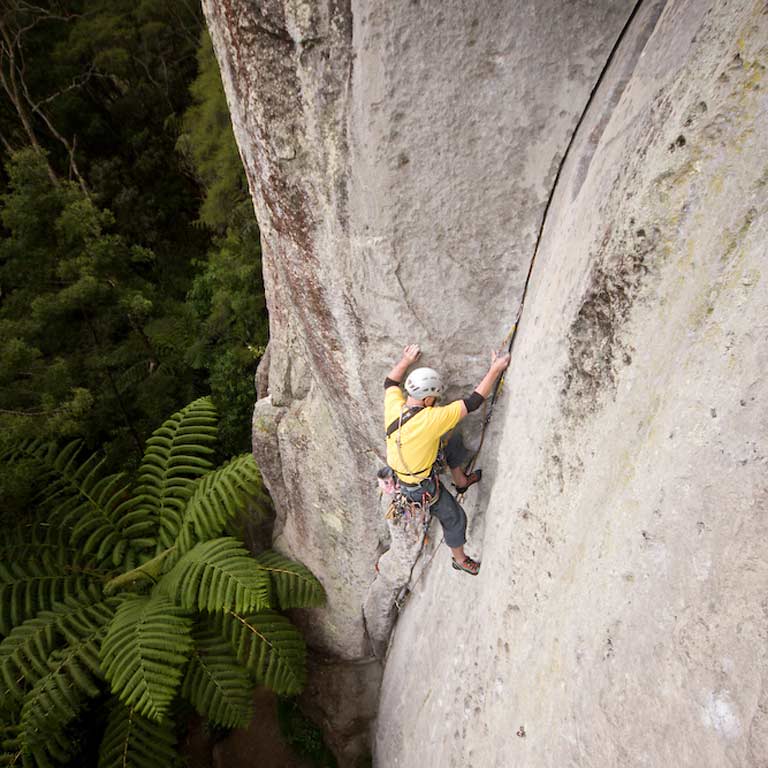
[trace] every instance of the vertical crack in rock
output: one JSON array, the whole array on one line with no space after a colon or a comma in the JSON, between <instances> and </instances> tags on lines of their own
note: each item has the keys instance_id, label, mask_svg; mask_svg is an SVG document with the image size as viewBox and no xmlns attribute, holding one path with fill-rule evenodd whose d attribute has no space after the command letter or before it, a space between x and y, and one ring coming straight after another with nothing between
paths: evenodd
<instances>
[{"instance_id":1,"label":"vertical crack in rock","mask_svg":"<svg viewBox=\"0 0 768 768\"><path fill-rule=\"evenodd\" d=\"M603 116L598 123L598 127L592 130L588 140L591 149L582 156L572 197L575 198L588 171L592 156L613 109L619 101L643 49L651 35L668 0L637 0L631 12L618 36L592 89L560 161L549 194L537 235L521 301L522 304L525 298L537 254L539 250L551 203L558 188L561 172L565 165L571 149L577 141L581 139L580 130L586 117L592 111L595 98L622 44L642 8L646 13L640 32L633 30L634 44L632 54L625 63L621 78L617 80L603 109Z\"/></svg>"},{"instance_id":2,"label":"vertical crack in rock","mask_svg":"<svg viewBox=\"0 0 768 768\"><path fill-rule=\"evenodd\" d=\"M564 403L579 403L573 406L574 412L584 405L583 400L588 395L594 402L605 381L613 382L613 360L618 351L617 327L626 317L642 276L647 269L644 264L644 256L653 246L643 235L630 258L629 270L614 277L602 271L596 278L597 287L585 304L574 328L571 359L580 361L580 365L571 364L563 391ZM594 99L630 28L637 27L637 18L642 7L644 15L640 29L633 29L633 47L631 55L625 60L622 77L615 83L610 97L603 108L604 116L599 122L600 130L593 129L589 138L591 151L582 156L580 169L581 181L586 176L592 156L613 108L619 101L643 49L651 35L668 0L637 0L606 57L562 154L553 161L555 167L547 179L549 190L520 297L517 319L510 341L511 346L522 319L522 313L547 219L547 215L572 146L581 139L580 129L587 115L594 107ZM386 566L373 581L364 606L367 633L375 653L380 656L384 653L397 615L392 606L396 595L413 583L414 566L421 554L421 544L400 533L392 539L396 544L378 562ZM408 308L423 328L427 326L409 301L399 273L399 264L394 273ZM629 352L623 351L624 363L629 359ZM568 400L569 393L576 395L573 402Z\"/></svg>"},{"instance_id":3,"label":"vertical crack in rock","mask_svg":"<svg viewBox=\"0 0 768 768\"><path fill-rule=\"evenodd\" d=\"M599 82L634 11L612 2L542 0L521 5L493 0L480 13L463 3L305 2L301 0L203 0L262 232L265 278L270 314L269 396L258 401L254 417L254 450L280 511L275 545L312 567L327 587L330 604L305 622L309 644L349 662L367 655L369 640L380 655L389 635L393 593L407 580L416 552L396 534L371 586L372 561L380 553L376 532L381 512L369 479L376 452L364 447L379 438L380 383L390 359L419 325L431 330L422 341L428 357L454 379L456 396L478 381L486 365L477 348L498 335L505 318L527 290L552 197L568 152ZM338 737L354 741L348 724L333 719L344 682L317 686L320 708ZM611 310L619 320L635 284L609 285L618 291ZM422 286L428 276L423 308L411 286ZM590 337L592 315L584 314L582 337ZM374 715L369 708L359 713L361 723Z\"/></svg>"}]
</instances>

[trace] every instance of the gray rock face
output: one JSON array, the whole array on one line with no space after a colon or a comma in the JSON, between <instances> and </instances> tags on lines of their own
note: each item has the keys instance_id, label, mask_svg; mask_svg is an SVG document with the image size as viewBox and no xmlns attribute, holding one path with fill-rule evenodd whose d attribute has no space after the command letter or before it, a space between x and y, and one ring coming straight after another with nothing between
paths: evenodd
<instances>
[{"instance_id":1,"label":"gray rock face","mask_svg":"<svg viewBox=\"0 0 768 768\"><path fill-rule=\"evenodd\" d=\"M204 2L262 232L265 276L270 317L269 397L258 402L254 419L254 451L281 514L277 546L302 560L324 581L329 605L306 622L312 643L335 655L354 660L371 653L361 609L375 574L374 563L387 542L380 545L381 511L371 479L382 458L382 380L404 343L419 341L429 360L443 369L459 395L472 387L483 374L490 348L504 337L506 319L519 302L530 256L560 158L628 11L616 3L538 1L527 3L487 2L475 10L461 3L254 2ZM379 646L389 630L385 621L372 640ZM390 602L392 587L374 588Z\"/></svg>"},{"instance_id":2,"label":"gray rock face","mask_svg":"<svg viewBox=\"0 0 768 768\"><path fill-rule=\"evenodd\" d=\"M358 662L387 648L394 598L409 579L413 588L388 649L375 740L378 766L764 765L768 759L766 500L766 284L764 278L768 173L766 78L768 19L763 1L647 0L635 7L620 2L333 2L205 0L204 4L262 231L271 329L267 396L254 413L254 451L278 506L277 547L305 562L324 582L330 601L305 621L310 643L332 657L349 661L354 683L331 685L341 674L332 661L314 675L318 703L330 727L350 740L364 729L378 667ZM483 450L484 481L469 494L470 552L484 560L477 579L453 572L437 529L411 575L419 537L385 525L372 476L383 454L381 381L405 342L422 343L425 364L439 367L461 395L477 382L515 317L534 252L535 260L507 382ZM361 704L357 727L349 710L337 711L345 686ZM467 419L466 437L477 441L478 417Z\"/></svg>"},{"instance_id":3,"label":"gray rock face","mask_svg":"<svg viewBox=\"0 0 768 768\"><path fill-rule=\"evenodd\" d=\"M765 272L768 213L768 20L764 4L669 3L653 25L651 3L633 21L600 87L562 170L536 260L491 453L496 454L494 482L484 488L486 509L472 537L484 567L475 580L451 572L445 552L436 557L397 624L387 661L376 738L376 765L391 766L764 766L768 760L768 602L767 431L768 289Z\"/></svg>"}]
</instances>

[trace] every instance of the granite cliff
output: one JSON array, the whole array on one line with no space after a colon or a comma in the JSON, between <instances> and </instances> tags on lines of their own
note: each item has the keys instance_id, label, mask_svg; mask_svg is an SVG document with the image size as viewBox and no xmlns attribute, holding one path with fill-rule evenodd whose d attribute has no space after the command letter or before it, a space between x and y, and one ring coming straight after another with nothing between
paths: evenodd
<instances>
[{"instance_id":1,"label":"granite cliff","mask_svg":"<svg viewBox=\"0 0 768 768\"><path fill-rule=\"evenodd\" d=\"M378 766L763 766L768 760L768 431L766 242L768 234L768 8L763 0L677 0L530 2L203 0L262 232L271 332L254 418L254 450L279 509L275 545L310 566L326 585L329 606L303 619L315 656L310 697L318 702L344 764L354 765L370 734ZM414 570L419 540L386 524L372 477L382 458L381 382L405 342L421 342L426 363L442 369L456 396L473 387L485 369L490 348L501 344L525 299L506 384L483 448L484 481L467 496L470 552L484 561L477 579L454 573L435 529ZM412 590L398 617L392 605L410 579ZM479 419L465 424L466 442L478 441Z\"/></svg>"}]
</instances>

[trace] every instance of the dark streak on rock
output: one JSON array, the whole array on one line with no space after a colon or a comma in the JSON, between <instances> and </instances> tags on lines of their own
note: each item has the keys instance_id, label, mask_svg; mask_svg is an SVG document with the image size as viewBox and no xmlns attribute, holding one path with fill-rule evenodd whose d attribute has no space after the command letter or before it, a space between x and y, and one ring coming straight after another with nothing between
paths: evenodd
<instances>
[{"instance_id":1,"label":"dark streak on rock","mask_svg":"<svg viewBox=\"0 0 768 768\"><path fill-rule=\"evenodd\" d=\"M600 399L615 392L618 366L631 364L630 350L621 340L621 329L629 317L631 309L652 263L658 232L654 230L642 234L627 232L614 236L609 227L599 247L590 287L585 294L582 304L568 334L569 352L569 363L565 370L562 391L562 408L565 415L579 421L597 409Z\"/></svg>"},{"instance_id":2,"label":"dark streak on rock","mask_svg":"<svg viewBox=\"0 0 768 768\"><path fill-rule=\"evenodd\" d=\"M307 339L307 350L320 377L327 382L344 380L339 333L322 280L321 266L317 251L317 234L320 224L314 212L324 208L316 198L324 192L313 188L306 180L316 175L306 167L318 159L302 157L300 150L290 167L282 161L285 147L300 148L307 131L307 110L314 110L322 122L338 122L339 94L348 80L351 64L340 56L341 47L349 48L347 38L351 36L351 12L348 1L329 3L329 35L317 29L317 17L304 39L293 39L287 28L283 4L277 1L262 3L259 8L236 0L221 0L218 12L223 18L222 26L233 31L228 52L238 93L238 108L249 111L241 117L251 138L250 164L246 163L251 188L261 199L268 215L267 228L277 235L269 240L277 282L287 294L286 298L295 309ZM322 66L316 102L308 104L303 95L299 72L302 66L315 66L315 59L334 62ZM333 188L344 209L346 191L343 184L336 183ZM326 55L328 46L333 48L332 56Z\"/></svg>"}]
</instances>

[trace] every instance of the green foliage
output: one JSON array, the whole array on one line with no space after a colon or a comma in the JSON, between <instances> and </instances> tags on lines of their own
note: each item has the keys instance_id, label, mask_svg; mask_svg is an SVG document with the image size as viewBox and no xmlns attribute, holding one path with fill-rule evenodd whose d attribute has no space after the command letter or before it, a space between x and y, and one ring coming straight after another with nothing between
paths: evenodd
<instances>
[{"instance_id":1,"label":"green foliage","mask_svg":"<svg viewBox=\"0 0 768 768\"><path fill-rule=\"evenodd\" d=\"M98 664L98 648L106 630L106 623L112 616L111 606L103 602L98 608L69 615L58 624L66 640L66 645L51 651L47 659L48 672L38 678L24 698L21 710L21 726L25 750L43 765L50 760L64 762L74 749L66 728L77 716L79 710L87 698L97 696L100 691L98 682L101 675Z\"/></svg>"},{"instance_id":2,"label":"green foliage","mask_svg":"<svg viewBox=\"0 0 768 768\"><path fill-rule=\"evenodd\" d=\"M172 565L179 558L187 553L196 542L208 540L222 533L227 525L241 509L240 500L244 494L254 502L250 511L264 518L268 516L271 506L269 498L263 489L262 480L258 468L249 455L244 455L231 461L219 469L202 478L197 484L194 493L185 508L178 535L176 548L168 563Z\"/></svg>"},{"instance_id":3,"label":"green foliage","mask_svg":"<svg viewBox=\"0 0 768 768\"><path fill-rule=\"evenodd\" d=\"M208 33L203 32L198 53L198 76L190 88L193 103L185 113L177 148L190 165L203 190L200 220L217 234L205 261L198 262L199 270L188 293L188 301L200 330L189 347L187 360L194 368L206 370L213 399L224 415L220 427L222 442L229 454L246 450L248 445L250 416L254 399L254 373L268 341L266 305L261 274L260 236L247 188L245 176L235 142L218 68Z\"/></svg>"},{"instance_id":4,"label":"green foliage","mask_svg":"<svg viewBox=\"0 0 768 768\"><path fill-rule=\"evenodd\" d=\"M48 440L81 438L90 449L102 446L110 469L134 469L150 429L166 415L205 390L222 411L220 437L227 455L247 451L254 373L267 341L266 307L261 276L259 234L232 131L217 66L198 4L180 0L130 2L126 0L62 0L54 5L15 3L2 13L16 53L15 75L39 109L32 115L0 88L0 151L5 169L0 178L0 281L3 287L0 322L0 431L14 441L23 435ZM0 474L0 504L23 513L32 478L18 468L12 475ZM8 79L14 62L5 57L1 63Z\"/></svg>"},{"instance_id":5,"label":"green foliage","mask_svg":"<svg viewBox=\"0 0 768 768\"><path fill-rule=\"evenodd\" d=\"M269 611L243 615L233 610L214 616L212 623L218 632L229 641L239 660L248 670L257 682L261 683L282 694L298 693L303 687L306 675L304 664L305 645L299 631L282 615Z\"/></svg>"},{"instance_id":6,"label":"green foliage","mask_svg":"<svg viewBox=\"0 0 768 768\"><path fill-rule=\"evenodd\" d=\"M186 615L185 611L163 595L155 594L151 596L132 595L120 606L110 624L101 648L100 659L105 679L110 683L112 692L118 695L126 706L153 720L162 720L173 700L182 677L182 670L192 648L191 627L193 622Z\"/></svg>"},{"instance_id":7,"label":"green foliage","mask_svg":"<svg viewBox=\"0 0 768 768\"><path fill-rule=\"evenodd\" d=\"M187 359L192 368L206 370L213 399L225 415L221 425L222 442L229 452L241 452L249 446L251 414L255 397L254 380L256 369L268 341L264 288L262 284L259 234L249 201L240 205L225 235L215 239L214 246L209 252L207 261L194 281L188 295L189 309L194 312L199 332L188 348Z\"/></svg>"},{"instance_id":8,"label":"green foliage","mask_svg":"<svg viewBox=\"0 0 768 768\"><path fill-rule=\"evenodd\" d=\"M277 704L277 714L281 733L286 742L291 745L298 754L308 759L315 768L337 768L337 763L333 754L324 742L322 729L303 714L296 702L295 698L279 697Z\"/></svg>"},{"instance_id":9,"label":"green foliage","mask_svg":"<svg viewBox=\"0 0 768 768\"><path fill-rule=\"evenodd\" d=\"M99 768L171 768L179 762L175 747L176 741L173 722L167 719L157 723L139 715L136 711L116 701L110 707L110 715L99 753Z\"/></svg>"},{"instance_id":10,"label":"green foliage","mask_svg":"<svg viewBox=\"0 0 768 768\"><path fill-rule=\"evenodd\" d=\"M142 442L158 411L191 394L182 379L166 377L165 370L183 367L188 338L177 347L159 350L151 334L158 315L183 312L167 296L184 296L183 291L163 286L155 276L143 274L134 260L152 253L145 248L139 249L113 230L114 218L110 212L99 208L76 185L63 181L54 186L46 174L44 157L29 149L16 154L8 161L9 189L0 199L0 219L8 234L0 240L0 280L3 285L3 301L0 305L0 426L14 439L31 434L46 440L81 436L91 443L107 443L108 452L132 450L138 459Z\"/></svg>"},{"instance_id":11,"label":"green foliage","mask_svg":"<svg viewBox=\"0 0 768 768\"><path fill-rule=\"evenodd\" d=\"M14 561L0 563L0 634L5 635L15 626L36 615L39 611L50 609L56 604L86 591L91 583L98 580L100 573L90 568L88 562L81 559L73 561L64 553L46 552L40 557L32 557L23 562Z\"/></svg>"},{"instance_id":12,"label":"green foliage","mask_svg":"<svg viewBox=\"0 0 768 768\"><path fill-rule=\"evenodd\" d=\"M207 30L202 31L197 53L198 75L190 87L193 103L185 112L182 122L182 132L177 143L177 149L184 156L203 185L205 192L199 218L208 226L221 232L225 231L230 221L233 208L247 197L247 187L233 132L229 113L211 40Z\"/></svg>"},{"instance_id":13,"label":"green foliage","mask_svg":"<svg viewBox=\"0 0 768 768\"><path fill-rule=\"evenodd\" d=\"M149 441L135 488L121 475L107 474L103 459L83 456L79 443L59 449L36 440L24 440L4 455L5 462L26 462L43 482L30 522L9 529L0 566L0 693L1 764L40 766L71 764L80 753L79 722L89 700L103 698L107 690L114 695L99 758L99 765L143 768L173 765L175 736L170 717L172 704L181 697L219 726L230 727L248 722L252 684L263 683L279 693L297 693L305 683L304 644L298 629L271 607L318 605L323 590L304 567L271 553L254 560L235 538L221 534L252 496L265 498L259 473L250 455L238 457L215 470L216 411L208 399L197 400L170 417Z\"/></svg>"},{"instance_id":14,"label":"green foliage","mask_svg":"<svg viewBox=\"0 0 768 768\"><path fill-rule=\"evenodd\" d=\"M210 459L214 453L213 446L217 441L216 412L208 398L201 398L174 415L155 431L147 443L147 448L139 470L137 497L142 509L146 510L156 523L157 551L169 547L175 539L181 525L182 514L195 486L196 481L212 469L213 463Z\"/></svg>"},{"instance_id":15,"label":"green foliage","mask_svg":"<svg viewBox=\"0 0 768 768\"><path fill-rule=\"evenodd\" d=\"M185 554L163 579L163 586L178 604L186 609L213 612L233 609L238 612L246 612L266 608L269 604L269 579L243 546L233 538L222 537L198 544Z\"/></svg>"},{"instance_id":16,"label":"green foliage","mask_svg":"<svg viewBox=\"0 0 768 768\"><path fill-rule=\"evenodd\" d=\"M268 551L257 556L256 560L260 567L268 571L272 579L277 598L277 606L283 610L298 607L321 606L324 602L324 594L321 586L317 580L305 566L275 552Z\"/></svg>"},{"instance_id":17,"label":"green foliage","mask_svg":"<svg viewBox=\"0 0 768 768\"><path fill-rule=\"evenodd\" d=\"M56 603L53 610L42 610L35 616L14 627L8 636L0 642L0 674L4 687L4 697L0 707L13 707L24 698L26 691L22 684L32 685L49 672L48 661L51 652L70 639L77 644L78 634L95 622L100 625L110 618L117 603L114 599L103 600L99 586L92 584L75 596L68 597L62 602ZM94 669L92 657L89 661L89 668Z\"/></svg>"},{"instance_id":18,"label":"green foliage","mask_svg":"<svg viewBox=\"0 0 768 768\"><path fill-rule=\"evenodd\" d=\"M229 728L246 726L252 717L252 683L247 671L239 662L228 642L206 625L199 625L194 628L195 649L182 686L182 696L190 701L198 712L207 716L209 721L219 726Z\"/></svg>"}]
</instances>

